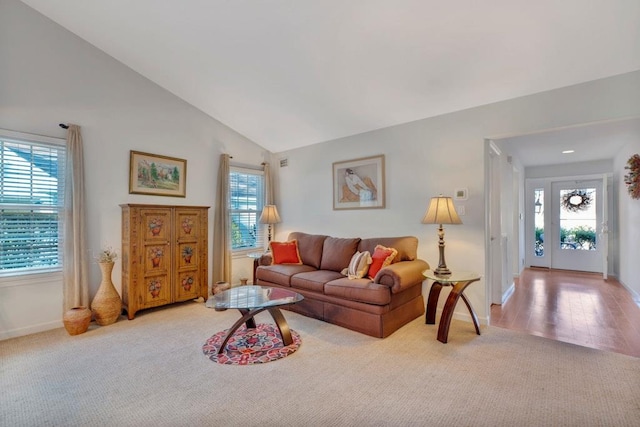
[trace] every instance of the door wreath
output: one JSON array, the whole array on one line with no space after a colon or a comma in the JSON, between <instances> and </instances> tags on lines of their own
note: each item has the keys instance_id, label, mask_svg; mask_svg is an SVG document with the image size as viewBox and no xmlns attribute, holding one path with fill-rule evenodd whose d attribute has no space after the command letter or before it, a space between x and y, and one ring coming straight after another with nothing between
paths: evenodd
<instances>
[{"instance_id":1,"label":"door wreath","mask_svg":"<svg viewBox=\"0 0 640 427\"><path fill-rule=\"evenodd\" d=\"M562 204L565 210L572 212L577 212L587 210L591 204L593 199L590 193L584 190L573 190L563 195L562 200Z\"/></svg>"},{"instance_id":2,"label":"door wreath","mask_svg":"<svg viewBox=\"0 0 640 427\"><path fill-rule=\"evenodd\" d=\"M640 155L636 154L630 157L625 168L630 171L624 177L630 197L634 199L640 199Z\"/></svg>"}]
</instances>

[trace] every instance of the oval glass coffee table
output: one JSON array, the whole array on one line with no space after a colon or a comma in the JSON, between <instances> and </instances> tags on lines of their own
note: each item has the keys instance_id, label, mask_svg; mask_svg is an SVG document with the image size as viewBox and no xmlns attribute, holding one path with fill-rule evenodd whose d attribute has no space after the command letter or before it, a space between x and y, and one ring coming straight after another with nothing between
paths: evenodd
<instances>
[{"instance_id":1,"label":"oval glass coffee table","mask_svg":"<svg viewBox=\"0 0 640 427\"><path fill-rule=\"evenodd\" d=\"M264 311L268 311L274 320L282 338L284 346L292 345L293 339L289 327L279 307L296 303L304 299L302 295L286 289L257 286L239 286L224 291L209 298L206 303L206 307L221 311L229 309L238 309L243 316L228 330L217 354L222 354L228 342L235 332L244 323L248 329L256 329L256 324L254 316Z\"/></svg>"}]
</instances>

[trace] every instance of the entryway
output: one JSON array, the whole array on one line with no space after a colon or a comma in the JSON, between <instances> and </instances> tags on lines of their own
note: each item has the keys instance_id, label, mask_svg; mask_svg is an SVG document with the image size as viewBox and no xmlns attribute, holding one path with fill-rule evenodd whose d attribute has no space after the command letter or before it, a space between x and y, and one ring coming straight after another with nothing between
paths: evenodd
<instances>
[{"instance_id":1,"label":"entryway","mask_svg":"<svg viewBox=\"0 0 640 427\"><path fill-rule=\"evenodd\" d=\"M491 305L491 325L592 348L605 350L640 357L640 308L633 299L630 293L615 279L604 280L600 274L548 269L526 268L518 279L513 293L507 302L502 305Z\"/></svg>"},{"instance_id":2,"label":"entryway","mask_svg":"<svg viewBox=\"0 0 640 427\"><path fill-rule=\"evenodd\" d=\"M552 179L528 181L526 194L527 200L527 224L526 229L527 265L538 267L601 273L606 271L606 231L604 215L607 208L606 198L603 193L603 179L552 180Z\"/></svg>"}]
</instances>

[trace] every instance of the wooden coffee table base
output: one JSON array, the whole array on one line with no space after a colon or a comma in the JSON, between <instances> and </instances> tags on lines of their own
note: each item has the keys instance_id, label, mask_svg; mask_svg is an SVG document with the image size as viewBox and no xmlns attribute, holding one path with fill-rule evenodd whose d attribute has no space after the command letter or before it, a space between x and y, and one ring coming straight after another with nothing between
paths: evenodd
<instances>
[{"instance_id":1,"label":"wooden coffee table base","mask_svg":"<svg viewBox=\"0 0 640 427\"><path fill-rule=\"evenodd\" d=\"M247 309L238 309L243 316L229 329L218 351L218 354L222 354L228 342L236 331L241 327L243 323L246 324L247 329L255 329L256 327L254 316L266 310L268 310L271 316L274 320L282 338L284 347L292 344L293 340L290 329L280 309L276 307L261 307L263 308Z\"/></svg>"}]
</instances>

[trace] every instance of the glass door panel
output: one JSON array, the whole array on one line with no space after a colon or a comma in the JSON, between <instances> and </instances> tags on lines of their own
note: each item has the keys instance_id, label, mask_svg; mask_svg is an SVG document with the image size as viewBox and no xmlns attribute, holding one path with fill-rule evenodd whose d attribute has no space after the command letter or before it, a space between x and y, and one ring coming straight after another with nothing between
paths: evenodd
<instances>
[{"instance_id":1,"label":"glass door panel","mask_svg":"<svg viewBox=\"0 0 640 427\"><path fill-rule=\"evenodd\" d=\"M551 250L551 268L596 272L602 272L602 259L597 240L599 223L601 224L602 201L600 195L602 184L602 180L591 180L579 182L574 181L562 182L553 182L552 187L552 194L551 241L547 241L545 247Z\"/></svg>"},{"instance_id":2,"label":"glass door panel","mask_svg":"<svg viewBox=\"0 0 640 427\"><path fill-rule=\"evenodd\" d=\"M559 198L560 212L559 220L560 222L560 237L559 241L561 250L596 250L596 231L598 223L596 209L596 188L581 188L572 190L560 190Z\"/></svg>"},{"instance_id":3,"label":"glass door panel","mask_svg":"<svg viewBox=\"0 0 640 427\"><path fill-rule=\"evenodd\" d=\"M535 257L543 257L544 255L544 189L540 188L534 190L534 208L535 234L534 245L535 243L534 253Z\"/></svg>"}]
</instances>

